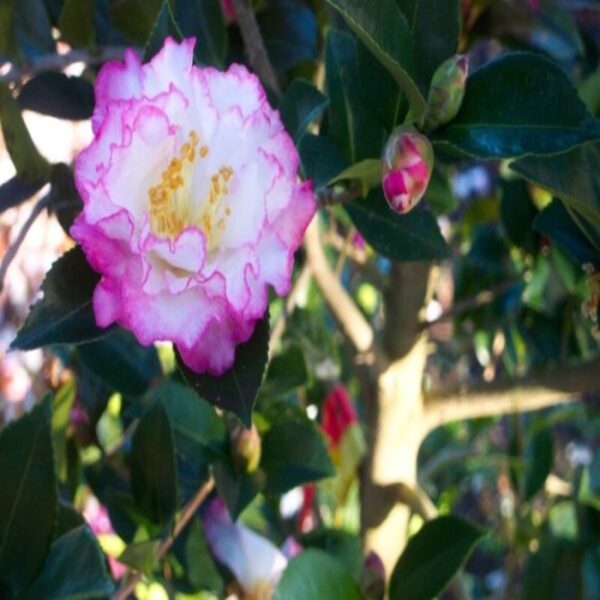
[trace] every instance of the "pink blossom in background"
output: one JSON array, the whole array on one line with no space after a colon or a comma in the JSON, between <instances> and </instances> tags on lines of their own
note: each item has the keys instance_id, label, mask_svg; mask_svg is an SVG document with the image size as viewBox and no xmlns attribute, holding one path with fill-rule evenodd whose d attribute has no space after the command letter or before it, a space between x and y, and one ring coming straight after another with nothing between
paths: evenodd
<instances>
[{"instance_id":1,"label":"pink blossom in background","mask_svg":"<svg viewBox=\"0 0 600 600\"><path fill-rule=\"evenodd\" d=\"M215 498L209 504L202 517L204 529L208 545L217 560L228 567L246 594L251 598L270 598L273 590L287 565L288 559L270 540L258 534L241 524L232 521L225 505L220 498Z\"/></svg>"},{"instance_id":2,"label":"pink blossom in background","mask_svg":"<svg viewBox=\"0 0 600 600\"><path fill-rule=\"evenodd\" d=\"M116 535L111 525L107 510L98 500L95 496L91 495L86 500L83 511L83 516L93 532L96 536L109 535ZM122 563L118 562L114 557L108 556L108 561L112 574L115 579L120 579L124 574L127 568Z\"/></svg>"},{"instance_id":3,"label":"pink blossom in background","mask_svg":"<svg viewBox=\"0 0 600 600\"><path fill-rule=\"evenodd\" d=\"M293 142L284 129L278 113L272 109L257 78L241 65L233 65L225 72L192 66L195 39L188 39L179 44L168 38L160 52L145 66L131 49L126 52L124 64L110 61L101 69L96 82L96 105L92 120L95 137L91 145L79 155L75 167L76 183L85 205L70 233L80 243L90 263L103 276L94 293L93 303L97 324L104 328L115 322L132 331L144 346L161 340L173 341L188 368L220 376L232 366L236 345L248 340L267 307L269 285L281 296L289 291L294 254L316 209L312 184L298 181L299 156Z\"/></svg>"},{"instance_id":4,"label":"pink blossom in background","mask_svg":"<svg viewBox=\"0 0 600 600\"><path fill-rule=\"evenodd\" d=\"M352 242L355 248L360 251L364 251L366 248L366 241L362 235L357 231L356 230L353 234L352 238Z\"/></svg>"},{"instance_id":5,"label":"pink blossom in background","mask_svg":"<svg viewBox=\"0 0 600 600\"><path fill-rule=\"evenodd\" d=\"M383 188L385 196L391 209L400 214L407 213L417 205L424 195L428 185L433 167L433 151L427 138L419 133L398 128L391 136L384 151L384 157Z\"/></svg>"},{"instance_id":6,"label":"pink blossom in background","mask_svg":"<svg viewBox=\"0 0 600 600\"><path fill-rule=\"evenodd\" d=\"M358 416L345 387L340 384L329 393L324 402L322 409L321 427L331 442L333 446L337 446L345 433L351 425L358 423Z\"/></svg>"},{"instance_id":7,"label":"pink blossom in background","mask_svg":"<svg viewBox=\"0 0 600 600\"><path fill-rule=\"evenodd\" d=\"M221 6L224 17L226 22L230 23L236 20L236 13L233 4L232 0L221 0Z\"/></svg>"}]
</instances>

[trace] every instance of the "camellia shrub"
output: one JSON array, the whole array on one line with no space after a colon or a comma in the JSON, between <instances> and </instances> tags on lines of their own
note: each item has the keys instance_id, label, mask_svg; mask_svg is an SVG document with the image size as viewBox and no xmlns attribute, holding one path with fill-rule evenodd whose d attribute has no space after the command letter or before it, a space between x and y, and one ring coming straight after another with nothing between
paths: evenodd
<instances>
[{"instance_id":1,"label":"camellia shrub","mask_svg":"<svg viewBox=\"0 0 600 600\"><path fill-rule=\"evenodd\" d=\"M96 0L7 0L0 4L0 123L15 174L0 185L0 211L8 215L34 196L30 218L2 239L1 286L17 273L14 261L38 216L46 210L64 229L63 252L47 271L33 305L2 295L1 337L8 353L0 358L0 599L141 598L281 600L426 600L434 598L599 598L600 594L600 119L600 5L590 0ZM32 112L88 126L90 143L69 164L47 160L25 123ZM17 416L5 408L21 401L14 358L42 348L45 367L36 376L33 407Z\"/></svg>"}]
</instances>

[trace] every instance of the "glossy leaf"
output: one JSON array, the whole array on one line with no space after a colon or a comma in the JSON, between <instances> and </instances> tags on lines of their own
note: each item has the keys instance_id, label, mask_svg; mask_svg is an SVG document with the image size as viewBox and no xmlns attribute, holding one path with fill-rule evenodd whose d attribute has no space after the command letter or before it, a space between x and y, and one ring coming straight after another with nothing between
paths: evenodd
<instances>
[{"instance_id":1,"label":"glossy leaf","mask_svg":"<svg viewBox=\"0 0 600 600\"><path fill-rule=\"evenodd\" d=\"M143 394L153 380L158 378L162 375L162 371L155 345L145 347L140 345L135 336L128 331L119 328L108 335L94 342L80 345L77 351L84 364L116 390L124 394L137 395Z\"/></svg>"},{"instance_id":2,"label":"glossy leaf","mask_svg":"<svg viewBox=\"0 0 600 600\"><path fill-rule=\"evenodd\" d=\"M246 507L251 503L261 488L261 481L259 473L247 474L241 473L236 469L228 458L224 458L214 465L214 477L219 496L223 499L233 521L235 521Z\"/></svg>"},{"instance_id":3,"label":"glossy leaf","mask_svg":"<svg viewBox=\"0 0 600 600\"><path fill-rule=\"evenodd\" d=\"M467 559L474 547L483 535L482 531L466 521L454 516L443 516L428 522L410 539L406 548L397 563L392 574L389 593L390 600L402 600L406 598L413 600L430 600L442 592Z\"/></svg>"},{"instance_id":4,"label":"glossy leaf","mask_svg":"<svg viewBox=\"0 0 600 600\"><path fill-rule=\"evenodd\" d=\"M325 187L329 181L342 171L346 165L346 162L338 149L328 138L307 133L300 139L299 150L303 175L312 181L317 191Z\"/></svg>"},{"instance_id":5,"label":"glossy leaf","mask_svg":"<svg viewBox=\"0 0 600 600\"><path fill-rule=\"evenodd\" d=\"M13 97L8 85L0 82L0 123L5 144L18 175L26 182L32 182L47 181L50 171L48 163L42 156L37 149L24 122L19 105Z\"/></svg>"},{"instance_id":6,"label":"glossy leaf","mask_svg":"<svg viewBox=\"0 0 600 600\"><path fill-rule=\"evenodd\" d=\"M5 583L17 598L40 569L49 549L54 529L57 509L57 495L51 434L51 400L49 395L29 413L0 430L0 590Z\"/></svg>"},{"instance_id":7,"label":"glossy leaf","mask_svg":"<svg viewBox=\"0 0 600 600\"><path fill-rule=\"evenodd\" d=\"M536 238L533 229L533 221L539 212L532 201L527 184L521 180L503 181L500 208L502 223L510 241L518 247L522 248L529 252L534 252L536 248Z\"/></svg>"},{"instance_id":8,"label":"glossy leaf","mask_svg":"<svg viewBox=\"0 0 600 600\"><path fill-rule=\"evenodd\" d=\"M246 342L237 346L235 353L235 359L233 367L223 375L218 377L207 374L198 374L189 369L178 355L178 364L185 378L189 384L202 398L218 408L233 412L248 428L251 424L252 410L261 385L268 359L269 331L268 315L257 322L255 329L250 339Z\"/></svg>"},{"instance_id":9,"label":"glossy leaf","mask_svg":"<svg viewBox=\"0 0 600 600\"><path fill-rule=\"evenodd\" d=\"M388 70L396 80L406 96L411 106L415 118L419 119L425 109L425 100L414 79L414 68L412 38L408 23L394 0L378 0L377 10L373 10L373 4L368 0L326 0L329 4L339 11L355 34Z\"/></svg>"},{"instance_id":10,"label":"glossy leaf","mask_svg":"<svg viewBox=\"0 0 600 600\"><path fill-rule=\"evenodd\" d=\"M35 182L30 182L23 180L17 174L0 185L0 213L8 209L18 205L30 198L43 187L45 183L43 180Z\"/></svg>"},{"instance_id":11,"label":"glossy leaf","mask_svg":"<svg viewBox=\"0 0 600 600\"><path fill-rule=\"evenodd\" d=\"M347 168L330 181L328 185L333 185L345 181L358 181L365 196L370 189L381 185L383 165L381 159L366 159Z\"/></svg>"},{"instance_id":12,"label":"glossy leaf","mask_svg":"<svg viewBox=\"0 0 600 600\"><path fill-rule=\"evenodd\" d=\"M72 505L65 503L59 500L57 509L55 530L54 531L54 541L61 537L70 531L86 524L81 513L75 509Z\"/></svg>"},{"instance_id":13,"label":"glossy leaf","mask_svg":"<svg viewBox=\"0 0 600 600\"><path fill-rule=\"evenodd\" d=\"M89 265L80 247L76 247L61 256L52 266L41 286L43 298L34 304L11 346L12 349L27 350L37 348L51 344L70 343L79 343L92 340L106 334L108 330L99 328L96 323L92 305L92 295L100 277Z\"/></svg>"},{"instance_id":14,"label":"glossy leaf","mask_svg":"<svg viewBox=\"0 0 600 600\"><path fill-rule=\"evenodd\" d=\"M384 136L382 128L364 101L360 87L356 41L348 34L330 29L326 42L326 78L329 101L329 136L343 153L348 163L352 164L363 159L379 155L383 146Z\"/></svg>"},{"instance_id":15,"label":"glossy leaf","mask_svg":"<svg viewBox=\"0 0 600 600\"><path fill-rule=\"evenodd\" d=\"M529 441L525 454L526 464L526 469L524 479L524 500L527 501L532 499L538 491L542 489L549 474L550 474L554 460L554 446L551 432L546 428L535 433Z\"/></svg>"},{"instance_id":16,"label":"glossy leaf","mask_svg":"<svg viewBox=\"0 0 600 600\"><path fill-rule=\"evenodd\" d=\"M273 359L268 368L265 383L262 391L268 396L279 395L302 386L307 383L308 379L307 367L302 349L297 345L293 345L284 352Z\"/></svg>"},{"instance_id":17,"label":"glossy leaf","mask_svg":"<svg viewBox=\"0 0 600 600\"><path fill-rule=\"evenodd\" d=\"M161 402L168 415L172 431L177 465L178 481L181 503L186 502L199 488L208 476L209 463L222 453L225 439L225 427L223 421L209 404L205 402L187 386L173 382L169 382L152 389L148 396L149 402Z\"/></svg>"},{"instance_id":18,"label":"glossy leaf","mask_svg":"<svg viewBox=\"0 0 600 600\"><path fill-rule=\"evenodd\" d=\"M399 215L390 210L380 190L373 190L366 199L348 203L345 208L358 230L371 246L384 256L396 260L407 261L444 259L448 256L449 251L433 215L425 209L418 209L404 215Z\"/></svg>"},{"instance_id":19,"label":"glossy leaf","mask_svg":"<svg viewBox=\"0 0 600 600\"><path fill-rule=\"evenodd\" d=\"M588 113L567 76L556 64L540 56L526 53L512 53L495 60L478 70L468 79L466 93L460 112L452 122L435 132L434 141L445 143L469 155L485 159L515 157L531 154L550 154L564 151L578 144L600 138L600 126Z\"/></svg>"},{"instance_id":20,"label":"glossy leaf","mask_svg":"<svg viewBox=\"0 0 600 600\"><path fill-rule=\"evenodd\" d=\"M321 115L328 105L328 99L318 90L312 85L306 81L297 79L288 87L280 103L279 108L282 121L289 135L297 142L301 139L309 125Z\"/></svg>"},{"instance_id":21,"label":"glossy leaf","mask_svg":"<svg viewBox=\"0 0 600 600\"><path fill-rule=\"evenodd\" d=\"M512 163L511 168L525 178L530 181L548 189L562 200L566 206L574 210L589 222L596 230L600 230L600 173L597 168L600 160L600 141L581 145L563 153L547 157L527 157Z\"/></svg>"},{"instance_id":22,"label":"glossy leaf","mask_svg":"<svg viewBox=\"0 0 600 600\"><path fill-rule=\"evenodd\" d=\"M582 231L562 203L556 199L543 210L534 221L534 226L537 231L546 235L553 241L580 266L589 263L600 268L600 248L593 243Z\"/></svg>"},{"instance_id":23,"label":"glossy leaf","mask_svg":"<svg viewBox=\"0 0 600 600\"><path fill-rule=\"evenodd\" d=\"M186 575L189 582L194 590L210 591L219 597L222 597L224 584L221 576L212 558L206 542L205 536L199 519L193 519L189 527L189 531L185 543L185 548L184 553L187 566Z\"/></svg>"},{"instance_id":24,"label":"glossy leaf","mask_svg":"<svg viewBox=\"0 0 600 600\"><path fill-rule=\"evenodd\" d=\"M279 71L285 71L306 62L317 58L317 28L315 16L311 9L301 0L279 0L275 2L270 2L257 15L257 20L268 54L275 69Z\"/></svg>"},{"instance_id":25,"label":"glossy leaf","mask_svg":"<svg viewBox=\"0 0 600 600\"><path fill-rule=\"evenodd\" d=\"M195 37L196 41L194 52L196 60L203 64L215 65L221 68L225 66L225 62L227 51L227 37L226 26L222 12L220 0L204 0L200 1L176 0L172 2L173 16L179 30L184 37Z\"/></svg>"},{"instance_id":26,"label":"glossy leaf","mask_svg":"<svg viewBox=\"0 0 600 600\"><path fill-rule=\"evenodd\" d=\"M267 491L274 493L284 493L297 486L331 476L335 473L323 436L307 418L284 418L274 423L263 438L261 467L266 473L267 478L266 485Z\"/></svg>"},{"instance_id":27,"label":"glossy leaf","mask_svg":"<svg viewBox=\"0 0 600 600\"><path fill-rule=\"evenodd\" d=\"M83 202L74 182L74 175L71 169L65 163L57 163L52 166L51 179L50 205L49 210L55 213L58 220L64 231L68 233L76 218L83 208Z\"/></svg>"},{"instance_id":28,"label":"glossy leaf","mask_svg":"<svg viewBox=\"0 0 600 600\"><path fill-rule=\"evenodd\" d=\"M351 575L337 560L321 550L309 549L304 551L290 561L273 595L273 600L357 600L361 598L358 588Z\"/></svg>"},{"instance_id":29,"label":"glossy leaf","mask_svg":"<svg viewBox=\"0 0 600 600\"><path fill-rule=\"evenodd\" d=\"M94 93L92 84L82 77L67 76L63 73L55 72L40 73L26 82L19 94L18 103L21 108L61 119L74 120L85 120L91 118L94 106Z\"/></svg>"},{"instance_id":30,"label":"glossy leaf","mask_svg":"<svg viewBox=\"0 0 600 600\"><path fill-rule=\"evenodd\" d=\"M65 481L67 476L67 433L70 423L70 416L74 401L76 392L75 381L72 380L65 383L55 394L52 403L52 416L51 423L57 475L61 481Z\"/></svg>"},{"instance_id":31,"label":"glossy leaf","mask_svg":"<svg viewBox=\"0 0 600 600\"><path fill-rule=\"evenodd\" d=\"M58 25L62 37L69 45L77 47L82 46L91 46L94 42L94 0L65 0L61 13Z\"/></svg>"},{"instance_id":32,"label":"glossy leaf","mask_svg":"<svg viewBox=\"0 0 600 600\"><path fill-rule=\"evenodd\" d=\"M118 557L119 562L128 566L147 575L151 574L155 561L156 563L157 554L160 544L160 540L149 540L147 541L130 544L125 549Z\"/></svg>"},{"instance_id":33,"label":"glossy leaf","mask_svg":"<svg viewBox=\"0 0 600 600\"><path fill-rule=\"evenodd\" d=\"M147 41L155 25L157 17L164 3L164 0L117 0L110 5L110 18L112 22L129 41L139 45L144 45Z\"/></svg>"},{"instance_id":34,"label":"glossy leaf","mask_svg":"<svg viewBox=\"0 0 600 600\"><path fill-rule=\"evenodd\" d=\"M134 433L130 458L131 470L131 481L134 496L138 504L152 521L161 525L165 525L173 515L177 507L177 476L173 435L167 413L161 402L152 405L141 419Z\"/></svg>"},{"instance_id":35,"label":"glossy leaf","mask_svg":"<svg viewBox=\"0 0 600 600\"><path fill-rule=\"evenodd\" d=\"M80 526L68 532L53 543L50 552L41 572L23 597L27 600L37 600L41 598L56 600L74 600L95 599L109 596L114 590L114 585L106 569L104 556L93 533L87 526Z\"/></svg>"},{"instance_id":36,"label":"glossy leaf","mask_svg":"<svg viewBox=\"0 0 600 600\"><path fill-rule=\"evenodd\" d=\"M461 5L460 0L416 0L411 22L411 26L414 43L414 56L416 79L422 92L426 95L429 88L432 76L441 63L455 54L457 50L461 21Z\"/></svg>"}]
</instances>

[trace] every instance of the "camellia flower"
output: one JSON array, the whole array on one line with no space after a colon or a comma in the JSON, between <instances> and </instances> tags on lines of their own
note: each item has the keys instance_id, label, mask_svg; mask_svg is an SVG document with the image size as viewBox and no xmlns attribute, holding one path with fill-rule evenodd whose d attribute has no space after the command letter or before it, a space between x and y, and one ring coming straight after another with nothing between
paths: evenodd
<instances>
[{"instance_id":1,"label":"camellia flower","mask_svg":"<svg viewBox=\"0 0 600 600\"><path fill-rule=\"evenodd\" d=\"M232 366L236 344L248 340L267 307L269 284L282 296L289 291L293 256L316 209L312 184L298 182L298 154L276 111L271 108L257 78L240 65L233 65L225 72L192 66L194 39L188 39L179 44L168 38L160 52L145 66L131 49L125 53L125 63L109 62L101 69L95 85L96 103L92 121L95 139L78 157L75 167L76 184L85 206L70 232L80 243L92 267L103 275L94 293L93 304L97 324L104 328L115 322L132 331L144 346L163 339L174 342L185 364L195 371L220 375Z\"/></svg>"},{"instance_id":2,"label":"camellia flower","mask_svg":"<svg viewBox=\"0 0 600 600\"><path fill-rule=\"evenodd\" d=\"M258 534L241 524L232 522L226 507L222 500L218 497L210 502L202 517L207 543L218 561L227 566L233 574L245 593L248 600L265 600L271 597L273 591L288 563L286 556L270 540Z\"/></svg>"},{"instance_id":3,"label":"camellia flower","mask_svg":"<svg viewBox=\"0 0 600 600\"><path fill-rule=\"evenodd\" d=\"M384 151L383 162L383 188L385 196L391 209L400 214L407 213L415 207L424 195L428 185L433 167L433 151L429 140L423 135L401 126L394 131L390 137Z\"/></svg>"}]
</instances>

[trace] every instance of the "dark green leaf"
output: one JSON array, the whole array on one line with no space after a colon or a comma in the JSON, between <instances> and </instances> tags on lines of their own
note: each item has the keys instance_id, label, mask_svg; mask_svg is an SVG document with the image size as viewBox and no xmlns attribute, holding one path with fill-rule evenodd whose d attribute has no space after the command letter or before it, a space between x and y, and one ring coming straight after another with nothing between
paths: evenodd
<instances>
[{"instance_id":1,"label":"dark green leaf","mask_svg":"<svg viewBox=\"0 0 600 600\"><path fill-rule=\"evenodd\" d=\"M276 2L271 2L257 14L257 19L265 44L267 51L275 69L279 71L285 71L308 61L314 61L317 57L317 29L315 15L306 4L299 0L280 0Z\"/></svg>"},{"instance_id":2,"label":"dark green leaf","mask_svg":"<svg viewBox=\"0 0 600 600\"><path fill-rule=\"evenodd\" d=\"M365 104L361 93L358 69L357 47L356 42L350 35L331 29L328 34L326 44L326 68L327 88L329 99L329 135L344 155L349 165L364 159L380 155L384 139L383 130L370 109Z\"/></svg>"},{"instance_id":3,"label":"dark green leaf","mask_svg":"<svg viewBox=\"0 0 600 600\"><path fill-rule=\"evenodd\" d=\"M118 561L126 565L147 575L150 575L157 558L157 554L160 544L160 540L149 540L143 542L135 543L128 545L122 553L118 556Z\"/></svg>"},{"instance_id":4,"label":"dark green leaf","mask_svg":"<svg viewBox=\"0 0 600 600\"><path fill-rule=\"evenodd\" d=\"M596 231L600 231L600 173L597 167L600 160L600 142L593 142L578 146L566 152L547 157L530 157L519 160L511 164L512 169L528 180L548 189L562 200L568 208L572 209L578 213L591 224ZM600 234L596 234L596 238L600 243Z\"/></svg>"},{"instance_id":5,"label":"dark green leaf","mask_svg":"<svg viewBox=\"0 0 600 600\"><path fill-rule=\"evenodd\" d=\"M320 550L310 549L304 551L290 561L273 595L273 600L359 600L361 596L357 586L351 576L337 560Z\"/></svg>"},{"instance_id":6,"label":"dark green leaf","mask_svg":"<svg viewBox=\"0 0 600 600\"><path fill-rule=\"evenodd\" d=\"M196 43L194 51L195 57L200 63L224 67L227 51L227 33L220 0L176 0L172 2L174 19L183 37L196 37Z\"/></svg>"},{"instance_id":7,"label":"dark green leaf","mask_svg":"<svg viewBox=\"0 0 600 600\"><path fill-rule=\"evenodd\" d=\"M554 459L554 446L551 432L546 428L535 433L530 440L527 446L525 456L527 463L524 479L524 501L531 500L536 493L541 490L544 485L547 478L551 471Z\"/></svg>"},{"instance_id":8,"label":"dark green leaf","mask_svg":"<svg viewBox=\"0 0 600 600\"><path fill-rule=\"evenodd\" d=\"M24 122L19 105L13 97L8 85L0 82L0 123L7 150L18 174L23 180L30 183L48 180L50 173L49 165L37 149Z\"/></svg>"},{"instance_id":9,"label":"dark green leaf","mask_svg":"<svg viewBox=\"0 0 600 600\"><path fill-rule=\"evenodd\" d=\"M268 359L269 331L268 314L263 319L259 320L251 337L248 341L237 346L235 354L235 359L233 367L223 375L219 377L206 374L197 374L187 367L178 354L178 364L190 386L204 399L218 408L227 410L235 414L248 428L251 424L252 409L261 385Z\"/></svg>"},{"instance_id":10,"label":"dark green leaf","mask_svg":"<svg viewBox=\"0 0 600 600\"><path fill-rule=\"evenodd\" d=\"M45 183L43 180L32 183L24 180L16 174L15 176L0 185L0 213L8 209L18 205L30 198L43 187Z\"/></svg>"},{"instance_id":11,"label":"dark green leaf","mask_svg":"<svg viewBox=\"0 0 600 600\"><path fill-rule=\"evenodd\" d=\"M94 93L92 84L81 77L68 76L63 73L55 72L48 72L39 74L28 80L21 90L17 98L20 108L33 111L61 119L74 120L85 120L91 118L94 106Z\"/></svg>"},{"instance_id":12,"label":"dark green leaf","mask_svg":"<svg viewBox=\"0 0 600 600\"><path fill-rule=\"evenodd\" d=\"M54 396L52 404L52 418L51 423L57 475L60 481L65 481L67 476L67 430L69 426L71 410L74 402L76 389L74 379L63 385Z\"/></svg>"},{"instance_id":13,"label":"dark green leaf","mask_svg":"<svg viewBox=\"0 0 600 600\"><path fill-rule=\"evenodd\" d=\"M405 261L428 260L442 259L448 257L449 251L434 217L429 211L419 208L405 215L399 215L390 210L380 190L373 190L366 199L351 202L344 206L356 227L370 245L383 255L392 259Z\"/></svg>"},{"instance_id":14,"label":"dark green leaf","mask_svg":"<svg viewBox=\"0 0 600 600\"><path fill-rule=\"evenodd\" d=\"M414 69L412 39L408 23L394 0L378 0L377 10L373 10L373 4L368 0L326 0L330 5L340 12L350 27L358 37L388 70L396 80L410 103L413 115L418 120L425 110L425 100L413 78Z\"/></svg>"},{"instance_id":15,"label":"dark green leaf","mask_svg":"<svg viewBox=\"0 0 600 600\"><path fill-rule=\"evenodd\" d=\"M101 337L108 331L96 325L92 304L92 295L100 277L89 265L80 247L76 247L66 253L53 264L42 284L43 298L33 305L25 321L11 345L11 349L28 350L52 344L69 343L79 343Z\"/></svg>"},{"instance_id":16,"label":"dark green leaf","mask_svg":"<svg viewBox=\"0 0 600 600\"><path fill-rule=\"evenodd\" d=\"M177 475L173 435L167 413L162 403L154 403L141 419L135 431L132 442L132 449L130 458L131 470L131 480L134 497L139 505L152 520L161 525L166 524L173 515L177 507Z\"/></svg>"},{"instance_id":17,"label":"dark green leaf","mask_svg":"<svg viewBox=\"0 0 600 600\"><path fill-rule=\"evenodd\" d=\"M537 231L546 235L574 260L580 266L588 263L600 268L600 251L578 226L562 203L556 199L543 210L534 221L534 226Z\"/></svg>"},{"instance_id":18,"label":"dark green leaf","mask_svg":"<svg viewBox=\"0 0 600 600\"><path fill-rule=\"evenodd\" d=\"M214 474L216 486L219 493L226 505L231 517L235 522L241 513L252 501L260 489L261 483L259 473L254 473L250 475L244 473L240 473L226 458L214 464Z\"/></svg>"},{"instance_id":19,"label":"dark green leaf","mask_svg":"<svg viewBox=\"0 0 600 600\"><path fill-rule=\"evenodd\" d=\"M40 574L22 598L29 600L81 600L108 597L114 590L114 585L106 569L104 556L91 530L86 526L80 526L68 532L53 543L46 561Z\"/></svg>"},{"instance_id":20,"label":"dark green leaf","mask_svg":"<svg viewBox=\"0 0 600 600\"><path fill-rule=\"evenodd\" d=\"M77 47L93 45L95 36L94 29L94 6L95 0L65 0L58 25L62 37L69 45Z\"/></svg>"},{"instance_id":21,"label":"dark green leaf","mask_svg":"<svg viewBox=\"0 0 600 600\"><path fill-rule=\"evenodd\" d=\"M416 78L422 92L426 95L428 91L433 74L443 61L454 55L457 49L460 30L461 12L460 0L417 0L411 23L414 42L414 55Z\"/></svg>"},{"instance_id":22,"label":"dark green leaf","mask_svg":"<svg viewBox=\"0 0 600 600\"><path fill-rule=\"evenodd\" d=\"M209 463L222 452L225 438L225 430L223 419L219 418L214 409L188 387L174 382L168 382L150 391L149 396L150 402L158 401L162 403L169 417L173 434L177 464L179 489L181 502L186 502L199 488L208 476Z\"/></svg>"},{"instance_id":23,"label":"dark green leaf","mask_svg":"<svg viewBox=\"0 0 600 600\"><path fill-rule=\"evenodd\" d=\"M361 572L364 558L360 538L356 535L340 529L319 528L312 530L306 534L302 535L299 540L303 548L317 548L336 558L349 572L358 576Z\"/></svg>"},{"instance_id":24,"label":"dark green leaf","mask_svg":"<svg viewBox=\"0 0 600 600\"><path fill-rule=\"evenodd\" d=\"M82 362L107 383L123 394L139 395L144 393L152 381L159 378L162 372L156 349L153 344L147 347L141 346L133 334L120 328L110 334L94 342L80 345L77 350Z\"/></svg>"},{"instance_id":25,"label":"dark green leaf","mask_svg":"<svg viewBox=\"0 0 600 600\"><path fill-rule=\"evenodd\" d=\"M390 600L402 600L408 598L412 600L430 600L441 593L467 559L477 542L481 539L483 532L466 521L454 516L443 516L428 522L410 539L406 548L397 563L392 574L389 594Z\"/></svg>"},{"instance_id":26,"label":"dark green leaf","mask_svg":"<svg viewBox=\"0 0 600 600\"><path fill-rule=\"evenodd\" d=\"M341 172L328 183L331 185L345 181L355 181L360 183L363 194L365 197L370 189L381 185L383 165L381 159L366 159L354 164Z\"/></svg>"},{"instance_id":27,"label":"dark green leaf","mask_svg":"<svg viewBox=\"0 0 600 600\"><path fill-rule=\"evenodd\" d=\"M199 519L193 519L189 527L189 532L186 539L185 546L185 560L187 565L186 574L188 580L194 590L211 591L220 598L223 593L223 581L210 554L205 538L203 530Z\"/></svg>"},{"instance_id":28,"label":"dark green leaf","mask_svg":"<svg viewBox=\"0 0 600 600\"><path fill-rule=\"evenodd\" d=\"M321 433L307 417L297 418L284 418L274 423L263 438L261 466L267 476L266 487L269 492L281 494L299 485L332 476L335 472Z\"/></svg>"},{"instance_id":29,"label":"dark green leaf","mask_svg":"<svg viewBox=\"0 0 600 600\"><path fill-rule=\"evenodd\" d=\"M513 244L531 253L536 250L536 238L533 228L533 221L538 213L529 193L527 184L521 180L503 181L500 211L503 225L509 239Z\"/></svg>"},{"instance_id":30,"label":"dark green leaf","mask_svg":"<svg viewBox=\"0 0 600 600\"><path fill-rule=\"evenodd\" d=\"M83 516L72 505L59 501L57 510L55 531L54 532L54 541L61 537L70 531L85 524Z\"/></svg>"},{"instance_id":31,"label":"dark green leaf","mask_svg":"<svg viewBox=\"0 0 600 600\"><path fill-rule=\"evenodd\" d=\"M600 126L592 119L567 76L556 64L540 56L526 53L512 53L495 60L477 71L468 79L465 98L458 116L446 126L436 131L434 140L448 144L467 154L486 159L508 157L517 157L530 154L549 154L564 151L575 145L600 138Z\"/></svg>"},{"instance_id":32,"label":"dark green leaf","mask_svg":"<svg viewBox=\"0 0 600 600\"><path fill-rule=\"evenodd\" d=\"M158 13L169 0L117 0L110 5L110 17L112 22L119 30L130 42L143 46L147 41L155 25Z\"/></svg>"},{"instance_id":33,"label":"dark green leaf","mask_svg":"<svg viewBox=\"0 0 600 600\"><path fill-rule=\"evenodd\" d=\"M143 55L143 61L148 62L160 51L164 44L165 38L169 36L178 41L183 40L183 35L175 18L173 13L171 0L162 0L159 4L158 10L155 14L152 27L146 36ZM154 6L156 0L152 0L151 6ZM125 0L137 2L139 0Z\"/></svg>"},{"instance_id":34,"label":"dark green leaf","mask_svg":"<svg viewBox=\"0 0 600 600\"><path fill-rule=\"evenodd\" d=\"M279 106L280 115L284 125L289 135L297 142L299 141L311 122L318 118L327 106L328 102L327 98L311 84L303 80L295 80L287 89L283 97Z\"/></svg>"},{"instance_id":35,"label":"dark green leaf","mask_svg":"<svg viewBox=\"0 0 600 600\"><path fill-rule=\"evenodd\" d=\"M73 172L65 163L57 163L52 166L51 181L50 204L49 210L55 213L60 224L65 232L68 233L76 218L83 208L83 202L75 185Z\"/></svg>"},{"instance_id":36,"label":"dark green leaf","mask_svg":"<svg viewBox=\"0 0 600 600\"><path fill-rule=\"evenodd\" d=\"M268 369L263 392L269 396L282 394L302 386L308 382L308 374L306 364L302 350L298 345L293 345L284 352L273 359L270 364Z\"/></svg>"},{"instance_id":37,"label":"dark green leaf","mask_svg":"<svg viewBox=\"0 0 600 600\"><path fill-rule=\"evenodd\" d=\"M337 147L327 138L307 133L300 139L299 150L301 159L303 175L308 179L312 180L317 191L326 186L328 182L345 168L346 164L344 159Z\"/></svg>"},{"instance_id":38,"label":"dark green leaf","mask_svg":"<svg viewBox=\"0 0 600 600\"><path fill-rule=\"evenodd\" d=\"M57 495L51 434L51 399L49 395L29 413L0 430L0 590L5 583L17 597L40 569L48 552L54 529L57 509Z\"/></svg>"}]
</instances>

